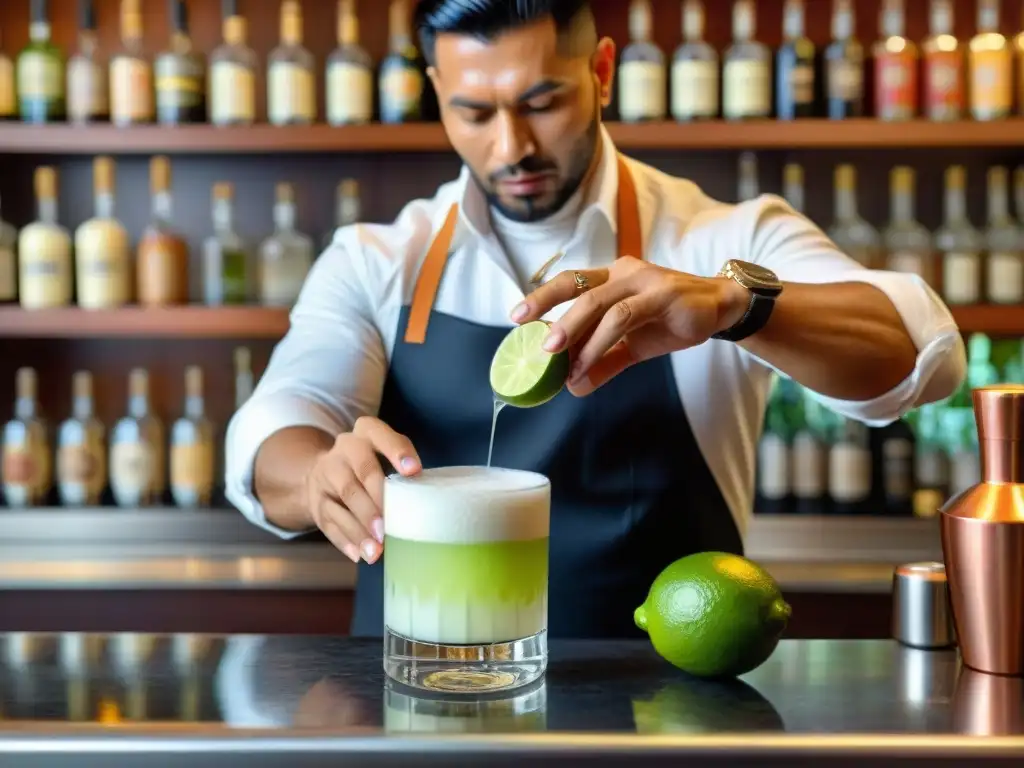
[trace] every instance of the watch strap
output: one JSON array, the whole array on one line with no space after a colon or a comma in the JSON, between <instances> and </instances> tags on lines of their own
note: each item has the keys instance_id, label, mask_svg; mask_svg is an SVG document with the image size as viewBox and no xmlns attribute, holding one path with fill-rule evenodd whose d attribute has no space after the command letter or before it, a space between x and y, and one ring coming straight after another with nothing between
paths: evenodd
<instances>
[{"instance_id":1,"label":"watch strap","mask_svg":"<svg viewBox=\"0 0 1024 768\"><path fill-rule=\"evenodd\" d=\"M735 342L741 341L753 335L759 331L767 324L775 305L775 296L766 296L751 292L750 300L745 314L738 322L731 327L712 336L713 339Z\"/></svg>"}]
</instances>

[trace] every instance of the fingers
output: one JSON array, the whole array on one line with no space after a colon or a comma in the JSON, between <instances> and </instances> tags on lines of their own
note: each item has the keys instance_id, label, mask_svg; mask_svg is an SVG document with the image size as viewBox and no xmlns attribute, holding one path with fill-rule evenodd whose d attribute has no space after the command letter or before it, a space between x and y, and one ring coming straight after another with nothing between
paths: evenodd
<instances>
[{"instance_id":1,"label":"fingers","mask_svg":"<svg viewBox=\"0 0 1024 768\"><path fill-rule=\"evenodd\" d=\"M641 326L650 320L653 308L653 301L644 294L623 297L601 312L600 318L589 337L578 349L570 378L570 382L583 375L587 374L591 367L631 331Z\"/></svg>"},{"instance_id":2,"label":"fingers","mask_svg":"<svg viewBox=\"0 0 1024 768\"><path fill-rule=\"evenodd\" d=\"M377 452L384 456L399 473L405 476L415 475L421 470L422 464L410 440L392 429L381 420L369 417L362 417L357 420L354 426L352 434L363 438L369 442Z\"/></svg>"},{"instance_id":3,"label":"fingers","mask_svg":"<svg viewBox=\"0 0 1024 768\"><path fill-rule=\"evenodd\" d=\"M548 336L543 345L546 351L553 353L578 344L586 334L600 323L612 307L625 300L634 292L634 288L628 280L615 280L595 289L589 290L578 298L559 320L553 322Z\"/></svg>"},{"instance_id":4,"label":"fingers","mask_svg":"<svg viewBox=\"0 0 1024 768\"><path fill-rule=\"evenodd\" d=\"M539 319L553 308L581 295L581 291L576 281L576 274L581 275L587 282L588 292L608 283L609 269L589 269L591 270L565 271L532 292L513 310L511 320L520 324Z\"/></svg>"},{"instance_id":5,"label":"fingers","mask_svg":"<svg viewBox=\"0 0 1024 768\"><path fill-rule=\"evenodd\" d=\"M578 374L568 384L569 392L577 397L585 397L634 364L639 361L627 341L623 340L617 343L585 373Z\"/></svg>"}]
</instances>

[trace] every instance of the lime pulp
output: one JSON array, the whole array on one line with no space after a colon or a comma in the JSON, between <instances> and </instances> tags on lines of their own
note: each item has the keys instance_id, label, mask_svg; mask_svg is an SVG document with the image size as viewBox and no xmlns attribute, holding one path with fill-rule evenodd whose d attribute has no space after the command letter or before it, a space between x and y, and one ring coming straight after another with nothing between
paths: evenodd
<instances>
[{"instance_id":1,"label":"lime pulp","mask_svg":"<svg viewBox=\"0 0 1024 768\"><path fill-rule=\"evenodd\" d=\"M549 332L549 324L543 321L532 321L510 331L498 348L492 361L490 372L490 383L496 397L507 404L524 408L537 407L553 399L563 389L570 370L570 359L567 349L557 353L550 353L544 350L542 345Z\"/></svg>"}]
</instances>

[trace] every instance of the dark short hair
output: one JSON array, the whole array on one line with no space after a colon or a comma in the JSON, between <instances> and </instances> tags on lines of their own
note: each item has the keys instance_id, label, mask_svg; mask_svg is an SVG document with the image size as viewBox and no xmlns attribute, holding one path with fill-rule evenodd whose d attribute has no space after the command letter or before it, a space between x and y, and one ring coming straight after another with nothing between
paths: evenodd
<instances>
[{"instance_id":1,"label":"dark short hair","mask_svg":"<svg viewBox=\"0 0 1024 768\"><path fill-rule=\"evenodd\" d=\"M576 53L583 43L593 48L597 41L596 28L589 0L420 0L415 11L415 27L418 33L424 58L431 64L435 64L435 43L438 35L444 33L470 35L483 40L491 40L502 33L548 17L552 18L559 34L567 43L572 52Z\"/></svg>"}]
</instances>

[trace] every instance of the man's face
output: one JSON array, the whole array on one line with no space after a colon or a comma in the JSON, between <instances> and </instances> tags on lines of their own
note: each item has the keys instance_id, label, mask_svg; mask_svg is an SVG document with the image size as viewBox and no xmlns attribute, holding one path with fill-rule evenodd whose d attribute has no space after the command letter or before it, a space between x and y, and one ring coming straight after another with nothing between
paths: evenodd
<instances>
[{"instance_id":1,"label":"man's face","mask_svg":"<svg viewBox=\"0 0 1024 768\"><path fill-rule=\"evenodd\" d=\"M468 35L439 34L435 48L435 66L429 71L441 104L441 117L451 143L475 177L492 205L506 216L517 221L539 221L558 211L572 196L588 174L595 157L601 106L607 103L615 52L611 41L602 40L596 51L569 52L576 47L560 39L553 20L545 19L501 34L494 40L484 41Z\"/></svg>"}]
</instances>

